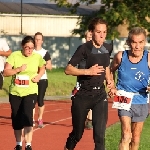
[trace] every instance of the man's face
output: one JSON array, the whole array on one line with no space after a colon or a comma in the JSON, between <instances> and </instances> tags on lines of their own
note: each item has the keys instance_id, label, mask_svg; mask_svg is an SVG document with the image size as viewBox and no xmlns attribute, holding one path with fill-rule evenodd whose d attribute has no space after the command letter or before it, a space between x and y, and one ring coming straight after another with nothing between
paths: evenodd
<instances>
[{"instance_id":1,"label":"man's face","mask_svg":"<svg viewBox=\"0 0 150 150\"><path fill-rule=\"evenodd\" d=\"M97 24L95 27L94 31L92 32L93 36L93 41L94 39L95 44L99 46L100 45L102 45L105 40L107 33L107 28L105 24Z\"/></svg>"},{"instance_id":2,"label":"man's face","mask_svg":"<svg viewBox=\"0 0 150 150\"><path fill-rule=\"evenodd\" d=\"M91 32L87 32L86 39L85 37L86 41L88 41L92 40L92 33Z\"/></svg>"},{"instance_id":3,"label":"man's face","mask_svg":"<svg viewBox=\"0 0 150 150\"><path fill-rule=\"evenodd\" d=\"M131 48L132 53L136 56L141 56L139 55L143 54L145 43L146 45L146 39L144 35L145 34L140 34L138 35L133 35L132 38L131 43L130 41L129 45Z\"/></svg>"},{"instance_id":4,"label":"man's face","mask_svg":"<svg viewBox=\"0 0 150 150\"><path fill-rule=\"evenodd\" d=\"M43 40L41 35L36 35L34 39L35 39L35 46L42 46Z\"/></svg>"}]
</instances>

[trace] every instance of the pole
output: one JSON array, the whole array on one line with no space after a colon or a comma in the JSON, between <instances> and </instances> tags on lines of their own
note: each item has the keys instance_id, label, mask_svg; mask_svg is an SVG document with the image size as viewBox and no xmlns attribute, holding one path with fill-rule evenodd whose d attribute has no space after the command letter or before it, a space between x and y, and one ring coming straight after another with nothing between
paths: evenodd
<instances>
[{"instance_id":1,"label":"pole","mask_svg":"<svg viewBox=\"0 0 150 150\"><path fill-rule=\"evenodd\" d=\"M22 33L22 0L21 1L21 35Z\"/></svg>"}]
</instances>

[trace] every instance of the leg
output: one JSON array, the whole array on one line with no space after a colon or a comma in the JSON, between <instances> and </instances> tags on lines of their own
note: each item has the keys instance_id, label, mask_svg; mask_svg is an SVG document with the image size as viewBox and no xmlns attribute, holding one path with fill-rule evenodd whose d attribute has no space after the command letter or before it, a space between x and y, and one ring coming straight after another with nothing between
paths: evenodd
<instances>
[{"instance_id":1,"label":"leg","mask_svg":"<svg viewBox=\"0 0 150 150\"><path fill-rule=\"evenodd\" d=\"M95 149L93 150L105 150L105 135L106 125L108 117L108 102L105 98L100 100L99 100L93 108L92 110L93 114L92 118L93 126L93 136L95 145ZM100 99L101 96L98 97L94 99L96 100L97 98L97 100ZM102 97L104 97L103 95Z\"/></svg>"},{"instance_id":2,"label":"leg","mask_svg":"<svg viewBox=\"0 0 150 150\"><path fill-rule=\"evenodd\" d=\"M24 126L24 134L25 138L26 146L31 145L33 132L33 110L35 102L33 102L37 99L37 95L35 94L30 94L32 95L25 96L23 100L23 104L24 120L23 124Z\"/></svg>"},{"instance_id":3,"label":"leg","mask_svg":"<svg viewBox=\"0 0 150 150\"><path fill-rule=\"evenodd\" d=\"M85 128L88 129L93 129L92 122L92 110L90 109L88 113L87 118L85 124Z\"/></svg>"},{"instance_id":4,"label":"leg","mask_svg":"<svg viewBox=\"0 0 150 150\"><path fill-rule=\"evenodd\" d=\"M72 121L73 129L71 133L70 133L68 138L67 139L66 145L66 149L71 150L73 150L78 142L79 142L82 137L84 130L86 117L87 117L88 110L87 109L87 97L81 96L78 95L77 97L76 95L72 97L72 105L71 109L72 117Z\"/></svg>"},{"instance_id":5,"label":"leg","mask_svg":"<svg viewBox=\"0 0 150 150\"><path fill-rule=\"evenodd\" d=\"M44 79L42 80L40 80L38 84L38 95L37 99L38 103L38 120L39 124L38 122L38 127L42 128L43 126L43 121L42 120L45 107L44 104L44 98L46 90L48 86L48 80Z\"/></svg>"},{"instance_id":6,"label":"leg","mask_svg":"<svg viewBox=\"0 0 150 150\"><path fill-rule=\"evenodd\" d=\"M92 120L92 110L90 109L87 116L87 119Z\"/></svg>"},{"instance_id":7,"label":"leg","mask_svg":"<svg viewBox=\"0 0 150 150\"><path fill-rule=\"evenodd\" d=\"M140 138L143 127L144 122L135 122L131 124L132 135L131 144L130 142L131 146L131 149L129 150L138 150L140 141Z\"/></svg>"},{"instance_id":8,"label":"leg","mask_svg":"<svg viewBox=\"0 0 150 150\"><path fill-rule=\"evenodd\" d=\"M136 104L138 105L134 105L132 106L133 114L132 122L131 127L132 133L132 137L131 141L130 146L131 149L129 150L138 150L140 141L140 138L143 127L144 122L148 115L148 104Z\"/></svg>"},{"instance_id":9,"label":"leg","mask_svg":"<svg viewBox=\"0 0 150 150\"><path fill-rule=\"evenodd\" d=\"M1 71L0 73L0 90L2 90L3 84L3 78L4 78Z\"/></svg>"},{"instance_id":10,"label":"leg","mask_svg":"<svg viewBox=\"0 0 150 150\"><path fill-rule=\"evenodd\" d=\"M16 141L16 149L19 149L17 148L21 149L20 146L22 146L23 136L22 132L23 128L22 119L23 114L22 111L22 98L14 95L9 94L9 100L11 107L12 112L11 114L12 122L12 126L14 130L14 133Z\"/></svg>"},{"instance_id":11,"label":"leg","mask_svg":"<svg viewBox=\"0 0 150 150\"><path fill-rule=\"evenodd\" d=\"M121 118L120 116L121 128L121 138L119 146L119 150L129 150L129 145L131 141L131 118L127 116L122 116Z\"/></svg>"}]
</instances>

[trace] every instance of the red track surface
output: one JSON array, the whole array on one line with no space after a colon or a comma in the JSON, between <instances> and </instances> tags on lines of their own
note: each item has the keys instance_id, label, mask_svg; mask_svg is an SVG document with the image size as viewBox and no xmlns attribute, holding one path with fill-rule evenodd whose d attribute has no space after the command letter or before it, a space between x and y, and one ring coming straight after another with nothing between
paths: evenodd
<instances>
[{"instance_id":1,"label":"red track surface","mask_svg":"<svg viewBox=\"0 0 150 150\"><path fill-rule=\"evenodd\" d=\"M71 121L71 115L70 111L71 101L45 101L45 111L43 121L44 119L44 128L40 129L35 127L34 130L33 139L32 144L33 150L63 150L64 144L65 146L66 139L71 131L72 130ZM11 113L9 104L5 103L0 103L0 150L12 150L15 146L15 140L13 132L11 125L10 113ZM82 149L86 150L90 150L94 149L94 145L92 137L92 130L85 130L84 134L81 140L77 145L75 149L76 150L82 150ZM109 116L107 126L109 126L119 121L118 119L117 112L116 110L111 108L112 104L113 103L109 103ZM23 145L24 147L24 142Z\"/></svg>"}]
</instances>

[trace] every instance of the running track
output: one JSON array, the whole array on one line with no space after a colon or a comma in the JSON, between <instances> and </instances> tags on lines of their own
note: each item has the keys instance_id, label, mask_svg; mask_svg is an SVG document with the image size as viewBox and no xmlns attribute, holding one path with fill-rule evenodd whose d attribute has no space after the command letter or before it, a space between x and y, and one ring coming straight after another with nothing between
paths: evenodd
<instances>
[{"instance_id":1,"label":"running track","mask_svg":"<svg viewBox=\"0 0 150 150\"><path fill-rule=\"evenodd\" d=\"M64 144L65 146L66 139L72 128L71 123L71 115L70 110L71 102L72 101L69 100L65 101L45 101L45 111L43 119L44 121L44 128L40 129L35 127L34 129L33 138L32 144L33 150L63 150ZM13 132L11 125L10 114L10 107L8 103L0 103L0 150L12 150L15 146L15 140ZM84 134L81 140L77 145L75 149L76 150L82 150L82 149L86 150L90 150L94 149L94 146L92 136L92 130L85 130ZM119 121L118 119L117 112L116 110L111 108L112 104L113 103L109 103L109 113L107 127ZM23 146L24 148L24 144L23 142Z\"/></svg>"}]
</instances>

